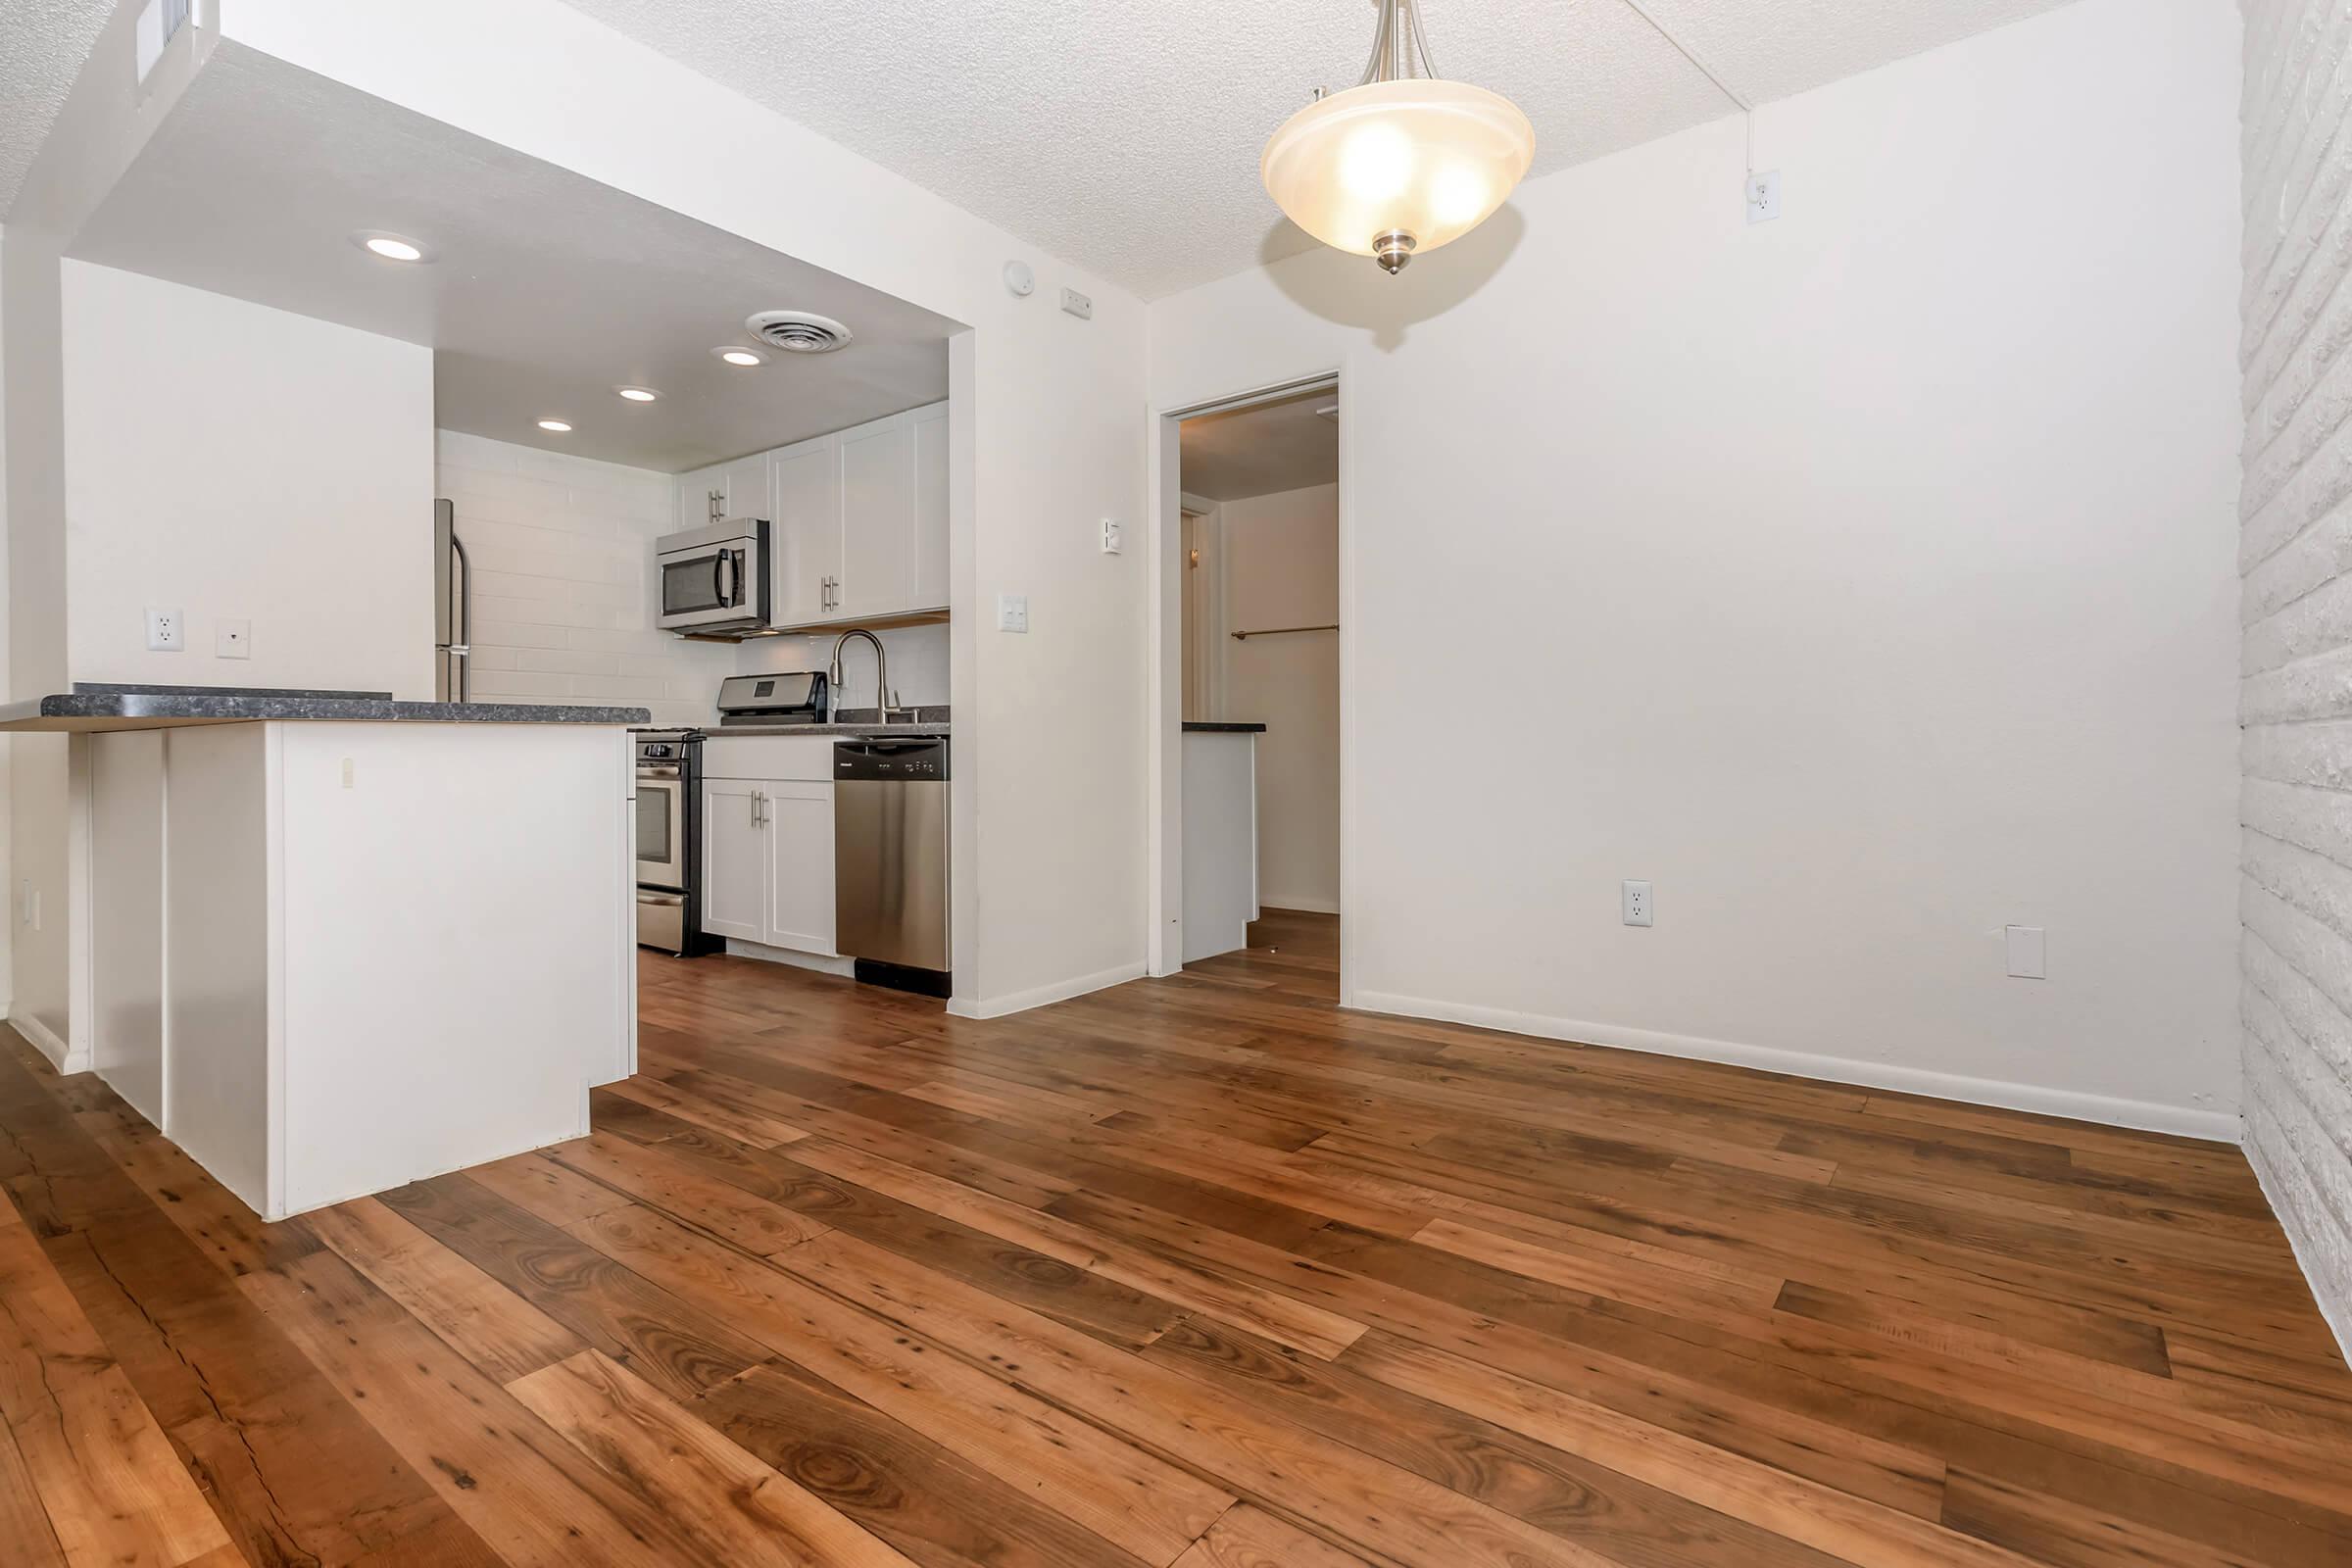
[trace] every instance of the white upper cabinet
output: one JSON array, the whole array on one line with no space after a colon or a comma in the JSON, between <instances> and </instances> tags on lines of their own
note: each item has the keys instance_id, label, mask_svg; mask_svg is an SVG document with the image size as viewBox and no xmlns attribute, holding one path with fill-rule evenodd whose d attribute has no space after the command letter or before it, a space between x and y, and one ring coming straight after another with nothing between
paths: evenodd
<instances>
[{"instance_id":1,"label":"white upper cabinet","mask_svg":"<svg viewBox=\"0 0 2352 1568\"><path fill-rule=\"evenodd\" d=\"M779 450L767 458L773 516L771 520L772 622L784 626L808 624L830 619L843 566L842 492L839 436L829 435Z\"/></svg>"},{"instance_id":2,"label":"white upper cabinet","mask_svg":"<svg viewBox=\"0 0 2352 1568\"><path fill-rule=\"evenodd\" d=\"M718 465L675 476L676 512L675 528L680 531L701 527L713 519L738 514L730 509L729 486L731 465Z\"/></svg>"},{"instance_id":3,"label":"white upper cabinet","mask_svg":"<svg viewBox=\"0 0 2352 1568\"><path fill-rule=\"evenodd\" d=\"M907 416L897 416L840 433L843 515L842 582L834 606L838 618L855 619L898 613L913 608L911 597L914 475L911 424Z\"/></svg>"},{"instance_id":4,"label":"white upper cabinet","mask_svg":"<svg viewBox=\"0 0 2352 1568\"><path fill-rule=\"evenodd\" d=\"M755 453L723 466L727 503L725 517L769 519L773 518L769 453Z\"/></svg>"},{"instance_id":5,"label":"white upper cabinet","mask_svg":"<svg viewBox=\"0 0 2352 1568\"><path fill-rule=\"evenodd\" d=\"M914 411L909 415L913 447L914 517L913 563L911 608L918 610L943 609L949 605L949 464L948 460L949 405L945 402Z\"/></svg>"},{"instance_id":6,"label":"white upper cabinet","mask_svg":"<svg viewBox=\"0 0 2352 1568\"><path fill-rule=\"evenodd\" d=\"M946 610L948 603L947 403L906 412L767 454L766 474L773 526L773 623L781 628L863 621Z\"/></svg>"}]
</instances>

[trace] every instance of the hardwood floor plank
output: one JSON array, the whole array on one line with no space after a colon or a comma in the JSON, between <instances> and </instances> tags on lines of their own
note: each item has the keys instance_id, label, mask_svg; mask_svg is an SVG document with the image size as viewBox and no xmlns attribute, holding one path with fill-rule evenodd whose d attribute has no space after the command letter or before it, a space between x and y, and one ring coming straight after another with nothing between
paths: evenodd
<instances>
[{"instance_id":1,"label":"hardwood floor plank","mask_svg":"<svg viewBox=\"0 0 2352 1568\"><path fill-rule=\"evenodd\" d=\"M1455 1568L1464 1561L1592 1567L1608 1558L1289 1421L1256 1415L1215 1396L1198 1380L1085 1337L1054 1321L837 1233L792 1250L778 1264L983 1364L999 1366L1018 1385L1203 1474L1214 1475L1249 1500L1410 1568Z\"/></svg>"},{"instance_id":2,"label":"hardwood floor plank","mask_svg":"<svg viewBox=\"0 0 2352 1568\"><path fill-rule=\"evenodd\" d=\"M507 1382L577 1353L585 1347L575 1335L373 1200L361 1200L303 1216L306 1229L496 1382Z\"/></svg>"},{"instance_id":3,"label":"hardwood floor plank","mask_svg":"<svg viewBox=\"0 0 2352 1568\"><path fill-rule=\"evenodd\" d=\"M69 1562L169 1568L228 1544L228 1537L180 1463L154 1419L23 1223L0 1224L0 1420L8 1427L14 1470L31 1479L55 1541ZM0 1519L26 1511L12 1503ZM41 1538L27 1535L28 1554Z\"/></svg>"},{"instance_id":4,"label":"hardwood floor plank","mask_svg":"<svg viewBox=\"0 0 2352 1568\"><path fill-rule=\"evenodd\" d=\"M288 1332L456 1513L512 1568L575 1568L582 1563L647 1565L692 1561L694 1544L662 1508L639 1506L488 1376L443 1344L336 1255L322 1252L243 1279L242 1288Z\"/></svg>"},{"instance_id":5,"label":"hardwood floor plank","mask_svg":"<svg viewBox=\"0 0 2352 1568\"><path fill-rule=\"evenodd\" d=\"M1364 1559L1325 1543L1249 1504L1240 1504L1223 1517L1175 1564L1173 1568L1369 1568Z\"/></svg>"},{"instance_id":6,"label":"hardwood floor plank","mask_svg":"<svg viewBox=\"0 0 2352 1568\"><path fill-rule=\"evenodd\" d=\"M5 1419L0 1419L0 1538L23 1568L66 1568L67 1559L45 1510L39 1488L23 1458L13 1433ZM73 1494L60 1491L61 1499Z\"/></svg>"},{"instance_id":7,"label":"hardwood floor plank","mask_svg":"<svg viewBox=\"0 0 2352 1568\"><path fill-rule=\"evenodd\" d=\"M13 1196L38 1217L40 1245L242 1555L255 1563L389 1564L424 1559L459 1566L490 1563L488 1550L284 1335L238 1291L220 1250L200 1246L169 1216L217 1214L226 1195L206 1192L167 1210L131 1182L41 1085L77 1082L87 1103L104 1103L108 1093L92 1079L58 1080L47 1065L0 1057L0 1168ZM320 1250L300 1229L283 1227L285 1255L306 1256Z\"/></svg>"},{"instance_id":8,"label":"hardwood floor plank","mask_svg":"<svg viewBox=\"0 0 2352 1568\"><path fill-rule=\"evenodd\" d=\"M1397 1391L1342 1365L1318 1363L1206 1321L1181 1323L1144 1352L1147 1359L1197 1375L1222 1396L1250 1404L1268 1415L1291 1417L1333 1439L1634 1568L1679 1568L1693 1561L1734 1561L1765 1568L1835 1568L1835 1559L1491 1422L1471 1418L1447 1405Z\"/></svg>"},{"instance_id":9,"label":"hardwood floor plank","mask_svg":"<svg viewBox=\"0 0 2352 1568\"><path fill-rule=\"evenodd\" d=\"M658 1078L635 1077L610 1086L610 1092L756 1147L773 1147L808 1136L808 1130L704 1096L684 1092Z\"/></svg>"},{"instance_id":10,"label":"hardwood floor plank","mask_svg":"<svg viewBox=\"0 0 2352 1568\"><path fill-rule=\"evenodd\" d=\"M714 1179L656 1145L640 1145L618 1135L601 1133L558 1147L547 1157L567 1169L608 1186L672 1217L755 1253L774 1251L822 1233L827 1226L788 1207L746 1195L742 1190Z\"/></svg>"},{"instance_id":11,"label":"hardwood floor plank","mask_svg":"<svg viewBox=\"0 0 2352 1568\"><path fill-rule=\"evenodd\" d=\"M1046 1212L1030 1209L886 1160L814 1140L792 1150L790 1158L1125 1285L1325 1358L1337 1354L1364 1331L1362 1324L1259 1286L1157 1255Z\"/></svg>"},{"instance_id":12,"label":"hardwood floor plank","mask_svg":"<svg viewBox=\"0 0 2352 1568\"><path fill-rule=\"evenodd\" d=\"M766 1358L760 1346L535 1216L514 1206L463 1176L449 1176L385 1193L384 1203L589 1344L628 1366L673 1397L686 1399Z\"/></svg>"},{"instance_id":13,"label":"hardwood floor plank","mask_svg":"<svg viewBox=\"0 0 2352 1568\"><path fill-rule=\"evenodd\" d=\"M578 1233L618 1261L738 1327L789 1361L983 1468L1027 1488L1036 1498L1147 1562L1172 1559L1235 1499L952 1356L934 1346L755 1258L747 1257L654 1215L629 1212L584 1222Z\"/></svg>"},{"instance_id":14,"label":"hardwood floor plank","mask_svg":"<svg viewBox=\"0 0 2352 1568\"><path fill-rule=\"evenodd\" d=\"M1027 1488L1000 1481L960 1456L799 1369L766 1364L713 1389L689 1408L729 1439L926 1568L1138 1568L1139 1560L1029 1497Z\"/></svg>"},{"instance_id":15,"label":"hardwood floor plank","mask_svg":"<svg viewBox=\"0 0 2352 1568\"><path fill-rule=\"evenodd\" d=\"M1850 1562L1936 1565L1942 1568L2012 1568L2026 1558L1897 1510L1885 1508L1630 1419L1602 1406L1439 1350L1377 1333L1356 1344L1343 1359L1371 1377L1572 1451L1668 1492Z\"/></svg>"},{"instance_id":16,"label":"hardwood floor plank","mask_svg":"<svg viewBox=\"0 0 2352 1568\"><path fill-rule=\"evenodd\" d=\"M508 1391L651 1508L659 1508L713 1563L804 1568L908 1568L906 1557L693 1417L617 1363L594 1350L585 1350L510 1384Z\"/></svg>"}]
</instances>

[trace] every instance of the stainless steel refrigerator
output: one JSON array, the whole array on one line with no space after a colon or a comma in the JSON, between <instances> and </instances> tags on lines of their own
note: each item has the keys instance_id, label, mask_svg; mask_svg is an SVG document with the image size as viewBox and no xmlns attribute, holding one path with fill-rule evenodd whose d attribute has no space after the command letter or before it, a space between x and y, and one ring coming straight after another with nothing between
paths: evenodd
<instances>
[{"instance_id":1,"label":"stainless steel refrigerator","mask_svg":"<svg viewBox=\"0 0 2352 1568\"><path fill-rule=\"evenodd\" d=\"M469 703L470 567L465 547L455 530L454 503L443 498L434 502L434 539L436 593L435 649L435 701Z\"/></svg>"}]
</instances>

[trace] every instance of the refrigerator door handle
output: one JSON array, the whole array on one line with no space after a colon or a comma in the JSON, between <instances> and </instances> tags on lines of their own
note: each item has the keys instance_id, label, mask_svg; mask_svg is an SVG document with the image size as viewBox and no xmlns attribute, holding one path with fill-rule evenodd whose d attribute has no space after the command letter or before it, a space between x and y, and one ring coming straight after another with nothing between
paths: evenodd
<instances>
[{"instance_id":1,"label":"refrigerator door handle","mask_svg":"<svg viewBox=\"0 0 2352 1568\"><path fill-rule=\"evenodd\" d=\"M470 701L470 668L468 656L470 652L470 563L464 543L452 532L451 547L458 567L454 620L456 639L449 652L457 662L455 688L456 701L463 704Z\"/></svg>"}]
</instances>

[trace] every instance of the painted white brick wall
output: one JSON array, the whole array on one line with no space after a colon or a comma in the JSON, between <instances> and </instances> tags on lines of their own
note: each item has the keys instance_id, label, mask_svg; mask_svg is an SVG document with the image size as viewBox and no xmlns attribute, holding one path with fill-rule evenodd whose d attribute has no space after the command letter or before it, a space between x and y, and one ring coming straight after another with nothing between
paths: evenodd
<instances>
[{"instance_id":1,"label":"painted white brick wall","mask_svg":"<svg viewBox=\"0 0 2352 1568\"><path fill-rule=\"evenodd\" d=\"M538 704L608 703L643 706L662 724L702 724L711 720L718 682L737 667L733 645L683 641L654 626L650 542L674 524L673 487L669 474L562 455L445 430L437 432L437 494L455 503L457 526L473 564L472 696Z\"/></svg>"},{"instance_id":2,"label":"painted white brick wall","mask_svg":"<svg viewBox=\"0 0 2352 1568\"><path fill-rule=\"evenodd\" d=\"M2244 0L2242 390L2246 421L2241 516L2242 990L2245 1145L2341 1345L2352 1354L2352 10L2329 0Z\"/></svg>"}]
</instances>

